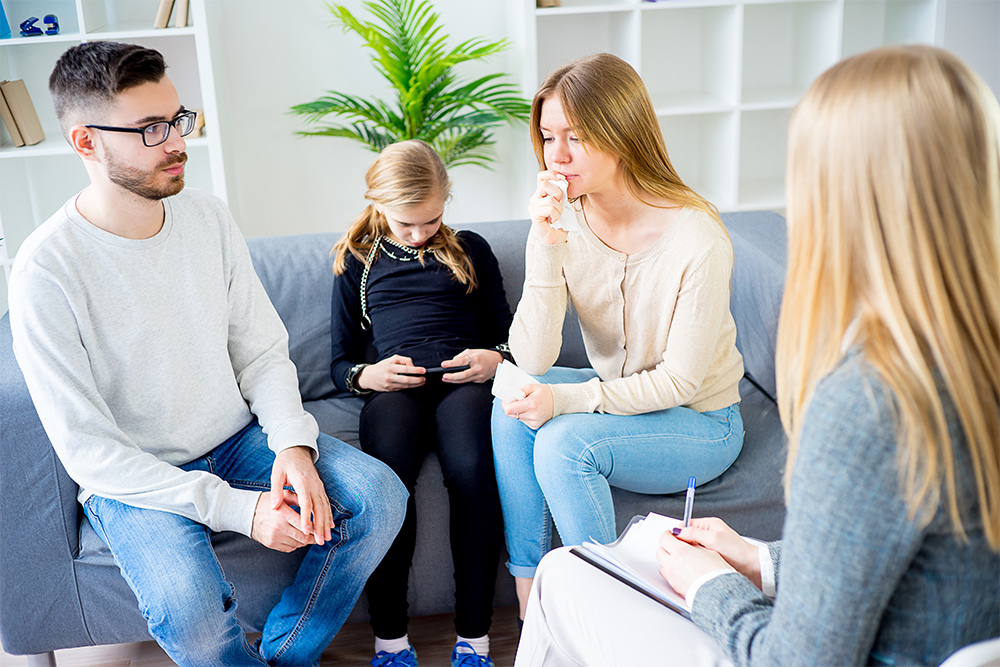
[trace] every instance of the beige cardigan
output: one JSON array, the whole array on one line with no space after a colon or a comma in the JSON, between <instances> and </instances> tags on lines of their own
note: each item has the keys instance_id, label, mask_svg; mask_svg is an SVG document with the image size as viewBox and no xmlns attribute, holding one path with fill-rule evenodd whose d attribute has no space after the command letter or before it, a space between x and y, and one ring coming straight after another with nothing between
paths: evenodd
<instances>
[{"instance_id":1,"label":"beige cardigan","mask_svg":"<svg viewBox=\"0 0 1000 667\"><path fill-rule=\"evenodd\" d=\"M624 415L645 413L682 405L703 412L724 408L740 400L738 384L743 374L742 357L735 346L736 328L729 306L733 255L731 243L718 223L705 213L685 207L653 245L630 256L605 246L581 219L581 232L570 234L566 242L553 245L540 244L529 234L524 288L510 332L510 345L517 364L531 375L544 374L555 362L562 346L561 333L569 298L578 313L587 355L599 377L582 384L553 384L554 416L574 412L597 412Z\"/></svg>"}]
</instances>

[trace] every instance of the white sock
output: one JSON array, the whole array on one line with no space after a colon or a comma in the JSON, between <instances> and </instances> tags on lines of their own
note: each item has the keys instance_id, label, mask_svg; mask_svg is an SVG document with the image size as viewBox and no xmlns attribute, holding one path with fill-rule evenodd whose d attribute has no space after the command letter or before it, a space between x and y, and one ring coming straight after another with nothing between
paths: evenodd
<instances>
[{"instance_id":1,"label":"white sock","mask_svg":"<svg viewBox=\"0 0 1000 667\"><path fill-rule=\"evenodd\" d=\"M490 645L489 635L488 634L479 638L471 639L457 636L456 644L459 642L467 642L477 654L484 657L489 655ZM456 650L460 653L469 653L468 649L464 647L458 647Z\"/></svg>"},{"instance_id":2,"label":"white sock","mask_svg":"<svg viewBox=\"0 0 1000 667\"><path fill-rule=\"evenodd\" d=\"M398 653L408 649L410 645L407 633L402 638L387 640L376 637L375 640L375 650L376 654L381 651L385 651L389 653Z\"/></svg>"}]
</instances>

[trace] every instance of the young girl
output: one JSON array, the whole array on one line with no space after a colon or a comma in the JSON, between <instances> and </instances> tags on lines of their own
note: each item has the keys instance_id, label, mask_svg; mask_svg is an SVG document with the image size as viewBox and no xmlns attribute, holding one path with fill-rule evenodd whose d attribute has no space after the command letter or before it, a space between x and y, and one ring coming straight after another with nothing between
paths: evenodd
<instances>
[{"instance_id":1,"label":"young girl","mask_svg":"<svg viewBox=\"0 0 1000 667\"><path fill-rule=\"evenodd\" d=\"M451 548L455 566L457 639L451 665L491 665L488 637L502 534L502 524L490 442L491 379L504 356L511 317L497 261L485 239L471 231L454 232L441 222L451 186L445 166L433 149L422 141L410 140L387 146L366 174L368 206L336 245L332 308L333 380L339 387L367 397L360 419L361 449L390 465L411 493L404 524L395 542L366 585L371 622L376 638L373 666L416 666L416 654L407 637L407 583L417 534L413 489L427 451L437 451L450 501ZM368 345L374 346L375 362L365 363Z\"/></svg>"},{"instance_id":2,"label":"young girl","mask_svg":"<svg viewBox=\"0 0 1000 667\"><path fill-rule=\"evenodd\" d=\"M591 538L604 543L615 540L616 530L610 485L642 493L661 494L683 491L690 476L706 483L724 472L739 454L744 439L737 386L743 374L742 357L735 347L736 329L729 307L732 246L714 208L684 184L671 165L647 90L635 70L614 55L600 54L573 62L553 72L537 92L532 105L530 130L541 172L528 208L533 227L528 239L524 289L511 330L511 349L520 367L543 382L523 387L527 398L498 406L493 415L494 453L504 514L509 563L523 611L534 570L549 545L549 509L564 544L578 544ZM562 322L570 299L578 314L587 353L594 370L551 368L560 351ZM568 199L579 201L579 234L556 229L566 204L558 181L568 186Z\"/></svg>"},{"instance_id":3,"label":"young girl","mask_svg":"<svg viewBox=\"0 0 1000 667\"><path fill-rule=\"evenodd\" d=\"M1000 626L1000 465L996 443L1000 440L1000 107L984 82L954 56L930 46L883 48L842 61L818 78L793 114L788 141L788 275L779 326L777 358L778 400L790 443L786 474L788 506L782 541L757 549L715 518L660 537L660 572L690 604L692 623L641 596L562 550L547 556L538 573L516 662L517 666L640 665L646 656L670 655L678 665L937 665L963 646L995 636Z\"/></svg>"}]
</instances>

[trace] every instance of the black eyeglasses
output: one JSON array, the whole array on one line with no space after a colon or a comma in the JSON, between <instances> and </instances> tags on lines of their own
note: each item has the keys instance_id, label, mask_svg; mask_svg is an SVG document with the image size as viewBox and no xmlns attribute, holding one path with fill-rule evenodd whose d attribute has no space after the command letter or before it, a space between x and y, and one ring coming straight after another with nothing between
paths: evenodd
<instances>
[{"instance_id":1,"label":"black eyeglasses","mask_svg":"<svg viewBox=\"0 0 1000 667\"><path fill-rule=\"evenodd\" d=\"M108 131L134 133L141 134L145 147L154 147L163 143L168 139L171 126L177 131L181 137L189 135L195 128L197 113L193 111L184 111L172 120L155 122L139 128L127 128L88 124L84 127Z\"/></svg>"}]
</instances>

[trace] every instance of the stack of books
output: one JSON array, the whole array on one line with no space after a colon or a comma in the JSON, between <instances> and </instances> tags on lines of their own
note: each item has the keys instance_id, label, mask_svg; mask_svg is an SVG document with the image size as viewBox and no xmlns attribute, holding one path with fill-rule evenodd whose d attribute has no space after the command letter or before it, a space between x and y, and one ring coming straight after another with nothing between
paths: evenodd
<instances>
[{"instance_id":1,"label":"stack of books","mask_svg":"<svg viewBox=\"0 0 1000 667\"><path fill-rule=\"evenodd\" d=\"M7 129L15 146L19 147L38 144L45 139L45 135L31 99L23 80L0 81L0 120Z\"/></svg>"}]
</instances>

